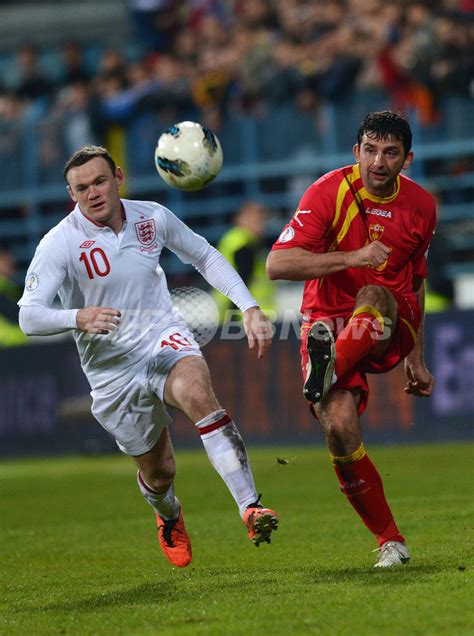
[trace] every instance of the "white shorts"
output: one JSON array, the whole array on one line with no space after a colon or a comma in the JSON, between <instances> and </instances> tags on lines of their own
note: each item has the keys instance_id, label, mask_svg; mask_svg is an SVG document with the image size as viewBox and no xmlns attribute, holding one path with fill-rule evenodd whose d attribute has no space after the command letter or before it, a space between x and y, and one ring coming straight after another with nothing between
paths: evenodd
<instances>
[{"instance_id":1,"label":"white shorts","mask_svg":"<svg viewBox=\"0 0 474 636\"><path fill-rule=\"evenodd\" d=\"M151 450L157 442L164 427L168 426L171 420L163 401L164 388L167 377L171 370L178 361L188 356L202 356L200 349L191 332L185 326L171 326L159 334L154 352L148 361L144 359L144 366L117 387L92 390L92 413L98 421L114 438L121 451L132 456L141 455Z\"/></svg>"}]
</instances>

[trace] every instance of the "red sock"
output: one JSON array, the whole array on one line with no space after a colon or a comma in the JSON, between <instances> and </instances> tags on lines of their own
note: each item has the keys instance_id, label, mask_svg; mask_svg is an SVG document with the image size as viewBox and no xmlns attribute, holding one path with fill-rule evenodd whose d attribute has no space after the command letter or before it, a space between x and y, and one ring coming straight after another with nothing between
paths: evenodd
<instances>
[{"instance_id":1,"label":"red sock","mask_svg":"<svg viewBox=\"0 0 474 636\"><path fill-rule=\"evenodd\" d=\"M379 312L375 308L368 306L364 306L356 310L346 326L339 335L336 341L336 354L335 373L337 377L341 377L360 360L365 357L380 340L384 328L383 319Z\"/></svg>"},{"instance_id":2,"label":"red sock","mask_svg":"<svg viewBox=\"0 0 474 636\"><path fill-rule=\"evenodd\" d=\"M360 457L349 463L342 463L341 459L348 460L349 458L333 458L335 471L339 479L341 490L347 497L350 503L359 515L366 526L376 537L380 546L388 541L394 541L405 542L398 529L384 494L383 484L379 473L361 445L360 449L352 455Z\"/></svg>"}]
</instances>

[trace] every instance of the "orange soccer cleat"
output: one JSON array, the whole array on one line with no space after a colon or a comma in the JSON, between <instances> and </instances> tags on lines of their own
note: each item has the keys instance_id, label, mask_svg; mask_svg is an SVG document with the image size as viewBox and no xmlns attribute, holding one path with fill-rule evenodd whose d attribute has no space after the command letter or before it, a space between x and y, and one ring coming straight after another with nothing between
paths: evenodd
<instances>
[{"instance_id":1,"label":"orange soccer cleat","mask_svg":"<svg viewBox=\"0 0 474 636\"><path fill-rule=\"evenodd\" d=\"M185 528L182 512L180 508L180 513L177 519L173 520L166 520L161 517L155 511L158 529L158 539L162 550L167 559L174 565L178 567L186 567L191 562L192 556L192 550L190 541Z\"/></svg>"},{"instance_id":2,"label":"orange soccer cleat","mask_svg":"<svg viewBox=\"0 0 474 636\"><path fill-rule=\"evenodd\" d=\"M244 514L243 521L247 529L249 538L257 548L263 542L271 543L271 532L277 530L279 519L276 513L272 510L258 506L249 506Z\"/></svg>"}]
</instances>

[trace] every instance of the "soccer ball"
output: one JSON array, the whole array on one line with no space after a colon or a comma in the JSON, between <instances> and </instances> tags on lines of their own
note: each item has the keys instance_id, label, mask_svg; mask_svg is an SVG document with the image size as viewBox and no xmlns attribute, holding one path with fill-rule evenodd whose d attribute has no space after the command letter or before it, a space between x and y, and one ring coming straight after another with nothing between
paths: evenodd
<instances>
[{"instance_id":1,"label":"soccer ball","mask_svg":"<svg viewBox=\"0 0 474 636\"><path fill-rule=\"evenodd\" d=\"M219 314L217 306L211 295L203 290L192 287L181 287L170 290L170 294L173 306L177 308L180 312L198 344L201 348L211 341L217 331L219 322Z\"/></svg>"},{"instance_id":2,"label":"soccer ball","mask_svg":"<svg viewBox=\"0 0 474 636\"><path fill-rule=\"evenodd\" d=\"M209 129L195 122L185 121L172 126L160 136L155 152L155 165L159 174L167 184L185 191L197 191L203 188L219 174L223 161L223 155L220 143L216 135Z\"/></svg>"}]
</instances>

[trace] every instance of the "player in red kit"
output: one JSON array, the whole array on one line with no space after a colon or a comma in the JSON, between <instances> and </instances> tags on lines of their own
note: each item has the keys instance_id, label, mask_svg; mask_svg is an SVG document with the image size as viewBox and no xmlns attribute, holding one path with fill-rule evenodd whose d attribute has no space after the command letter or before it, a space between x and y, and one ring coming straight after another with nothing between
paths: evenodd
<instances>
[{"instance_id":1,"label":"player in red kit","mask_svg":"<svg viewBox=\"0 0 474 636\"><path fill-rule=\"evenodd\" d=\"M404 359L407 382L405 392L421 397L430 396L434 387L434 379L424 364L423 347L424 279L426 275L426 254L436 223L435 203L432 196L400 172L412 164L411 132L408 122L398 114L386 111L368 114L360 126L354 151L357 164L332 171L318 179L303 195L297 211L272 248L267 261L267 272L271 279L305 280L302 305L301 356L305 395L321 424L341 489L379 543L380 555L375 567L386 567L406 563L410 557L405 541L396 524L384 494L382 479L363 446L359 418L366 406L368 397L367 373L386 373Z\"/></svg>"}]
</instances>

